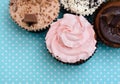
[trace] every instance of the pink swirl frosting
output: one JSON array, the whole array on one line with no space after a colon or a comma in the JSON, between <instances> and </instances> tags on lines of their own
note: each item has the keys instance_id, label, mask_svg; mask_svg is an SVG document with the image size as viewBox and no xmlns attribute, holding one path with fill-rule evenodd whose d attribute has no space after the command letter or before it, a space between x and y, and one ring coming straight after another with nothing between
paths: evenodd
<instances>
[{"instance_id":1,"label":"pink swirl frosting","mask_svg":"<svg viewBox=\"0 0 120 84\"><path fill-rule=\"evenodd\" d=\"M81 60L85 60L89 58L94 52L96 48L95 31L94 33L93 26L82 16L78 16L70 14L65 14L63 18L58 20L58 21L51 24L51 27L48 32L46 36L46 43L47 49L48 49L50 53L52 53L55 58L66 63L66 62L69 63L73 63L77 62Z\"/></svg>"}]
</instances>

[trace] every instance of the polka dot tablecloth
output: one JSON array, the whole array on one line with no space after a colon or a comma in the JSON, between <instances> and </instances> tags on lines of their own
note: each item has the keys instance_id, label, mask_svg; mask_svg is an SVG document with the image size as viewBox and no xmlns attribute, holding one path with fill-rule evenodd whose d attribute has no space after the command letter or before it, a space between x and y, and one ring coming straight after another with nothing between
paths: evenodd
<instances>
[{"instance_id":1,"label":"polka dot tablecloth","mask_svg":"<svg viewBox=\"0 0 120 84\"><path fill-rule=\"evenodd\" d=\"M52 57L48 52L45 45L45 38L47 31L48 30L45 30L41 32L33 33L35 32L29 32L18 27L11 19L9 15L9 11L8 8L9 1L7 0L0 0L0 84L120 84L120 49L111 48L107 46L100 42L98 42L96 53L95 52L94 56L85 63L80 65L70 65L59 62Z\"/></svg>"}]
</instances>

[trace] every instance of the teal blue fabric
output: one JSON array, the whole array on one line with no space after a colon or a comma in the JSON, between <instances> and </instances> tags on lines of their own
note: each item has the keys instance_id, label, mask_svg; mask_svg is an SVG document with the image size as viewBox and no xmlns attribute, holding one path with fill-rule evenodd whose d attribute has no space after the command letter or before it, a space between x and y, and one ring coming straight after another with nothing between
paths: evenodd
<instances>
[{"instance_id":1,"label":"teal blue fabric","mask_svg":"<svg viewBox=\"0 0 120 84\"><path fill-rule=\"evenodd\" d=\"M45 38L47 31L47 30L35 33L33 32L29 32L17 26L11 19L9 13L8 7L9 1L7 0L0 0L0 84L120 84L120 49L117 49L109 47L100 42L98 42L97 48L96 52L91 59L89 59L86 63L79 65L70 65L59 62L52 57L48 52L45 45Z\"/></svg>"}]
</instances>

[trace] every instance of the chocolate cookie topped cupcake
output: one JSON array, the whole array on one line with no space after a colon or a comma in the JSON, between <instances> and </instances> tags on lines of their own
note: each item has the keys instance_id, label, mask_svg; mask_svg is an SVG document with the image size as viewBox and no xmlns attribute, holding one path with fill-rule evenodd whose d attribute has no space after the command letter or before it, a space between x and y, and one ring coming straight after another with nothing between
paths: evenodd
<instances>
[{"instance_id":1,"label":"chocolate cookie topped cupcake","mask_svg":"<svg viewBox=\"0 0 120 84\"><path fill-rule=\"evenodd\" d=\"M70 14L65 14L63 18L58 20L57 22L52 23L50 28L46 36L46 44L47 48L49 51L53 56L54 57L60 61L64 62L65 63L75 64L76 63L81 63L85 61L91 57L94 53L96 49L96 42L97 42L95 37L95 33L93 29L93 26L82 16L78 16Z\"/></svg>"},{"instance_id":2,"label":"chocolate cookie topped cupcake","mask_svg":"<svg viewBox=\"0 0 120 84\"><path fill-rule=\"evenodd\" d=\"M95 27L96 31L98 34L101 40L106 44L113 47L120 47L120 1L111 1L109 2L108 2L102 6L102 7L98 13L96 17L95 23Z\"/></svg>"},{"instance_id":3,"label":"chocolate cookie topped cupcake","mask_svg":"<svg viewBox=\"0 0 120 84\"><path fill-rule=\"evenodd\" d=\"M10 0L10 14L13 20L20 26L25 29L29 31L36 31L44 29L48 27L53 21L54 20L57 18L59 11L60 7L59 6L59 1L57 0Z\"/></svg>"},{"instance_id":4,"label":"chocolate cookie topped cupcake","mask_svg":"<svg viewBox=\"0 0 120 84\"><path fill-rule=\"evenodd\" d=\"M82 15L89 15L93 14L93 13L100 5L100 4L104 2L106 0L60 0L61 3L65 9L69 10L73 13L79 14Z\"/></svg>"}]
</instances>

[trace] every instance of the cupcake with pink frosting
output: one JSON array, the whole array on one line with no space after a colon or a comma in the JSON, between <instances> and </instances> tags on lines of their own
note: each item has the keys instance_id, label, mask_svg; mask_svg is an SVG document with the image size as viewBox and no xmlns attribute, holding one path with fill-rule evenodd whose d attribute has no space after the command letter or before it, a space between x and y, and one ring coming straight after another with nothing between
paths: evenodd
<instances>
[{"instance_id":1,"label":"cupcake with pink frosting","mask_svg":"<svg viewBox=\"0 0 120 84\"><path fill-rule=\"evenodd\" d=\"M46 44L47 48L52 55L54 57L60 61L66 63L71 63L71 64L84 62L86 60L92 56L96 49L96 44L97 42L95 37L95 33L93 29L93 27L83 16L79 16L71 14L65 14L63 18L58 20L57 22L52 23L50 28L46 36Z\"/></svg>"}]
</instances>

